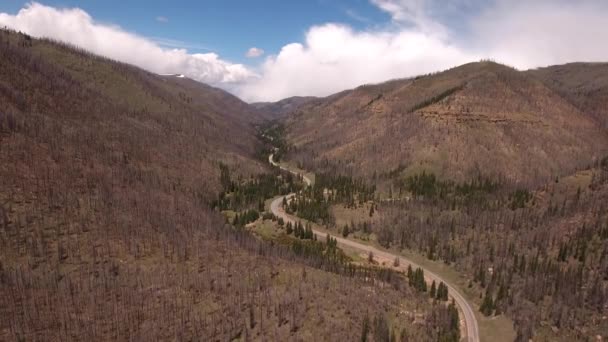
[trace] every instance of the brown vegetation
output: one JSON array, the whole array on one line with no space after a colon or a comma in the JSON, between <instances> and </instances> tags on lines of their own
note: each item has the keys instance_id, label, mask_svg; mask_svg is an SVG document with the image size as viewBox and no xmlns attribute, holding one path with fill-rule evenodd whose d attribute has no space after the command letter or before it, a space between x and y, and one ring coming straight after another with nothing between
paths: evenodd
<instances>
[{"instance_id":1,"label":"brown vegetation","mask_svg":"<svg viewBox=\"0 0 608 342\"><path fill-rule=\"evenodd\" d=\"M210 210L210 203L221 189L219 161L228 166L239 178L266 170L253 159L258 145L243 103L222 92L190 81L157 76L129 66L100 58L71 47L6 31L0 31L0 240L0 340L80 341L85 340L232 340L355 340L368 335L378 341L388 340L388 333L416 340L436 340L443 327L450 325L443 305L429 307L427 299L416 296L397 273L350 268L317 257L298 255L288 248L260 242L243 231L225 224L219 214ZM427 325L413 325L413 318L404 313L414 311L429 319Z\"/></svg>"},{"instance_id":2,"label":"brown vegetation","mask_svg":"<svg viewBox=\"0 0 608 342\"><path fill-rule=\"evenodd\" d=\"M572 63L568 64L553 66L529 71L530 74L540 79L549 87L561 95L575 106L600 122L604 128L608 128L608 63Z\"/></svg>"},{"instance_id":3,"label":"brown vegetation","mask_svg":"<svg viewBox=\"0 0 608 342\"><path fill-rule=\"evenodd\" d=\"M291 158L300 162L306 169L319 170L330 168L373 178L400 169L399 175L416 173L425 170L446 178L460 181L483 175L521 184L539 184L550 179L588 166L589 161L596 160L608 151L608 136L592 119L532 76L492 62L481 62L464 65L441 73L374 85L363 86L303 106L287 120L288 140L292 145Z\"/></svg>"}]
</instances>

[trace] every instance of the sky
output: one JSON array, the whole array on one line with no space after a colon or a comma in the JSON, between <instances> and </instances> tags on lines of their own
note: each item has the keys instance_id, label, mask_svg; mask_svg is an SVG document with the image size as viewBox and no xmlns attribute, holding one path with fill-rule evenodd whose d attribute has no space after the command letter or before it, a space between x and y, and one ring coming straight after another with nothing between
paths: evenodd
<instances>
[{"instance_id":1,"label":"sky","mask_svg":"<svg viewBox=\"0 0 608 342\"><path fill-rule=\"evenodd\" d=\"M224 89L249 102L278 100L291 96L324 96L361 85L433 72L481 59L490 59L521 69L578 61L608 61L608 0L314 0L300 1L270 0L138 1L53 0L37 2L2 0L0 4L0 27L6 26L39 37L48 37L69 42L101 55L132 64L155 73L177 73Z\"/></svg>"}]
</instances>

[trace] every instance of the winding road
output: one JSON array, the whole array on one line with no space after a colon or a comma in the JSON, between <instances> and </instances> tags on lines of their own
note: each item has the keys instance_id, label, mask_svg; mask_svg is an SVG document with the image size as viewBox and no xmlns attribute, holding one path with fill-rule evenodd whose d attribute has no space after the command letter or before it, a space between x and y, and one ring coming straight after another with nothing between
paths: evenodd
<instances>
[{"instance_id":1,"label":"winding road","mask_svg":"<svg viewBox=\"0 0 608 342\"><path fill-rule=\"evenodd\" d=\"M462 341L480 342L478 325L473 308L467 301L453 286L437 275L425 268L424 273L427 281L432 283L433 279L436 283L443 282L448 288L449 296L453 298L459 310L461 321L461 335L463 335ZM375 260L385 265L393 265L393 261L398 257L400 261L400 266L395 268L401 270L406 270L409 264L414 268L422 267L400 255L394 254L380 249L338 236L329 234L336 239L339 246L348 248L364 254L372 253ZM296 193L291 193L277 198L271 202L270 210L274 215L281 218L286 222L290 222L295 223L296 220L302 221L302 220L286 213L282 207L283 198L287 198L288 202ZM297 175L301 174L280 165L273 160L273 154L269 154L269 163L282 169ZM319 238L323 238L328 234L313 228L313 232ZM302 174L304 181L309 187L312 183L311 179Z\"/></svg>"}]
</instances>

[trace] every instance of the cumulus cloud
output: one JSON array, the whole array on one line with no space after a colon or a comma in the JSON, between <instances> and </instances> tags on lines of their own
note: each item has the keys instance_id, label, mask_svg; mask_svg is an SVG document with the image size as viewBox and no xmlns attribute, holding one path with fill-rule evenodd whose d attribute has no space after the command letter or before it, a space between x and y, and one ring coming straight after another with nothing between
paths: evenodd
<instances>
[{"instance_id":1,"label":"cumulus cloud","mask_svg":"<svg viewBox=\"0 0 608 342\"><path fill-rule=\"evenodd\" d=\"M441 0L369 0L376 6L390 15L392 22L380 29L356 30L340 24L328 24L312 27L307 31L304 41L285 45L278 54L267 58L260 68L261 77L238 87L238 94L246 100L275 100L294 95L326 95L362 84L379 82L390 79L410 76L443 69L484 58L489 58L522 69L578 61L608 61L608 33L608 3L603 0L570 1L566 0L491 0L454 0L447 4Z\"/></svg>"},{"instance_id":2,"label":"cumulus cloud","mask_svg":"<svg viewBox=\"0 0 608 342\"><path fill-rule=\"evenodd\" d=\"M416 30L407 30L396 32L358 32L347 26L336 24L328 24L314 27L307 32L305 44L295 43L284 46L278 55L267 58L260 70L262 77L240 87L239 91L242 97L248 100L275 100L294 95L325 95L365 83L378 82L398 77L424 73L467 62L477 57L453 47L437 38Z\"/></svg>"},{"instance_id":3,"label":"cumulus cloud","mask_svg":"<svg viewBox=\"0 0 608 342\"><path fill-rule=\"evenodd\" d=\"M254 58L262 56L265 53L264 50L256 47L251 47L246 53L246 57L250 58Z\"/></svg>"},{"instance_id":4,"label":"cumulus cloud","mask_svg":"<svg viewBox=\"0 0 608 342\"><path fill-rule=\"evenodd\" d=\"M158 73L181 73L200 81L222 87L249 101L268 101L296 95L313 95L322 96L367 83L373 83L435 71L488 57L521 69L577 61L608 61L608 25L604 24L608 16L608 3L604 0L455 0L448 2L441 0L368 0L391 17L390 22L359 30L343 24L329 23L313 26L307 30L302 41L286 44L275 54L269 55L254 69L224 61L215 53L192 54L172 43L161 43L126 32L118 27L97 23L85 12L79 9L57 9L34 3L28 5L15 15L0 14L0 24L38 36L45 36L70 42L96 53L133 64ZM255 57L263 55L262 49L252 48L245 55Z\"/></svg>"},{"instance_id":5,"label":"cumulus cloud","mask_svg":"<svg viewBox=\"0 0 608 342\"><path fill-rule=\"evenodd\" d=\"M211 84L230 88L236 83L244 82L257 76L244 65L231 63L223 60L215 53L203 53L191 54L185 49L175 49L163 48L151 40L126 31L116 26L97 23L85 11L76 8L70 9L59 9L35 3L29 3L15 15L0 13L0 26L6 26L16 30L26 32L33 36L51 38L72 43L90 51L107 57L139 66L153 72L167 74L177 73L184 74L194 79Z\"/></svg>"},{"instance_id":6,"label":"cumulus cloud","mask_svg":"<svg viewBox=\"0 0 608 342\"><path fill-rule=\"evenodd\" d=\"M601 0L594 1L538 0L534 1L514 0L498 0L495 5L484 10L473 21L471 27L471 46L466 46L480 51L486 56L522 69L579 61L587 62L608 61L608 27L607 23L608 13L608 2Z\"/></svg>"}]
</instances>

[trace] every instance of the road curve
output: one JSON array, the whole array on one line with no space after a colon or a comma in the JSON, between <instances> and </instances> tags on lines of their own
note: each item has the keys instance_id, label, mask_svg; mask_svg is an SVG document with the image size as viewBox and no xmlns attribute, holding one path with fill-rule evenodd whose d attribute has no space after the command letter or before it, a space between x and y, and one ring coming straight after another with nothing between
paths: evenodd
<instances>
[{"instance_id":1,"label":"road curve","mask_svg":"<svg viewBox=\"0 0 608 342\"><path fill-rule=\"evenodd\" d=\"M448 287L450 297L453 298L459 309L461 317L461 325L463 325L465 334L461 341L480 342L478 325L473 308L469 304L466 300L454 287L434 273L425 269L424 272L427 281L432 282L433 280L437 283L442 282ZM338 236L329 234L336 239L339 246L346 247L367 254L371 252L374 256L375 260L386 265L393 265L394 258L399 258L400 266L396 269L405 270L409 264L413 268L422 267L415 263L399 255L388 252L380 249ZM288 202L296 193L291 193L277 198L271 202L270 210L274 215L281 218L286 222L290 222L294 223L302 220L286 213L282 207L283 198L287 198ZM273 154L269 155L269 163L294 174L298 175L300 174L280 165L273 160ZM313 232L319 238L323 238L328 234L313 228ZM302 175L304 181L307 185L311 185L311 180L307 177Z\"/></svg>"}]
</instances>

